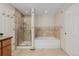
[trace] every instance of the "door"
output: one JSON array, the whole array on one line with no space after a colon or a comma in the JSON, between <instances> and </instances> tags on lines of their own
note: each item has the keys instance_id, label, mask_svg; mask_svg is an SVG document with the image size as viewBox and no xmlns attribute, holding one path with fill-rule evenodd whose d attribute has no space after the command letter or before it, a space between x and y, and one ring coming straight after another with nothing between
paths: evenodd
<instances>
[{"instance_id":1,"label":"door","mask_svg":"<svg viewBox=\"0 0 79 59\"><path fill-rule=\"evenodd\" d=\"M64 41L65 45L65 48L64 48L66 52L70 55L72 55L73 51L73 39L74 35L73 37L74 29L73 24L74 26L73 17L73 13L71 9L67 11L66 10L64 17L64 37L65 43Z\"/></svg>"}]
</instances>

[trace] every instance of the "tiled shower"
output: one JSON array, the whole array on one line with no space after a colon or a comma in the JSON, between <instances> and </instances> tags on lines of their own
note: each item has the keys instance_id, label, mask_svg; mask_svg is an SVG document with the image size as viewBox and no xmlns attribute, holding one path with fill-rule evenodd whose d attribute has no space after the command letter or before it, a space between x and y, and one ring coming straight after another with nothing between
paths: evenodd
<instances>
[{"instance_id":1,"label":"tiled shower","mask_svg":"<svg viewBox=\"0 0 79 59\"><path fill-rule=\"evenodd\" d=\"M31 42L32 42L31 39L31 20L30 22L31 18L30 16L25 16L20 13L17 11L16 12L15 17L16 15L15 28L16 28L15 32L16 30L15 34L16 42L16 46L31 46L32 45ZM18 15L18 16L17 17L17 15Z\"/></svg>"}]
</instances>

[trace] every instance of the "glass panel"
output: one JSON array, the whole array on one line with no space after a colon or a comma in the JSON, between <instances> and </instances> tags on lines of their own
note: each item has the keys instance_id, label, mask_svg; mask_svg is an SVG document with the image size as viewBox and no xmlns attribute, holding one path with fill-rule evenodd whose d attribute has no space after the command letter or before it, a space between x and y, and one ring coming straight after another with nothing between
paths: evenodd
<instances>
[{"instance_id":1,"label":"glass panel","mask_svg":"<svg viewBox=\"0 0 79 59\"><path fill-rule=\"evenodd\" d=\"M31 35L31 16L27 16L25 17L21 16L18 12L16 15L15 26L16 30L15 31L16 45L17 46L31 46L32 45L31 42L32 44ZM18 14L19 14L19 15L18 16Z\"/></svg>"}]
</instances>

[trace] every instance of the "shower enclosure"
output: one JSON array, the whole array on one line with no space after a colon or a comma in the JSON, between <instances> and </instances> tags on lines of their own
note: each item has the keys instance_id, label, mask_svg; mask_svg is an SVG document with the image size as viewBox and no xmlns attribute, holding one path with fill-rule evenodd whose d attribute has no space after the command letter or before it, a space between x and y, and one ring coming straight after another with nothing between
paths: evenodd
<instances>
[{"instance_id":1,"label":"shower enclosure","mask_svg":"<svg viewBox=\"0 0 79 59\"><path fill-rule=\"evenodd\" d=\"M16 48L18 46L22 47L20 46L24 47L23 46L25 47L28 46L33 47L33 43L34 33L34 29L33 25L34 27L33 23L34 24L33 22L34 18L33 20L34 17L33 10L32 10L30 15L23 15L18 11L16 11L15 16L15 40L16 46L15 44Z\"/></svg>"},{"instance_id":2,"label":"shower enclosure","mask_svg":"<svg viewBox=\"0 0 79 59\"><path fill-rule=\"evenodd\" d=\"M28 20L28 17L25 18L25 16L19 16L21 17L16 17L15 25L16 23L15 27L16 25L16 45L19 46L26 46L31 45L31 27L30 29L31 22L30 21L30 16Z\"/></svg>"},{"instance_id":3,"label":"shower enclosure","mask_svg":"<svg viewBox=\"0 0 79 59\"><path fill-rule=\"evenodd\" d=\"M40 26L35 26L34 28L34 21L35 19L35 25L37 22L36 21L36 20L40 18L38 17L34 14L34 9L32 8L30 13L32 14L27 15L23 15L20 13L18 12L20 11L16 11L15 18L15 29L16 27L15 34L15 41L16 45L14 46L18 47L16 46L21 47L29 47L34 50L36 48L59 48L60 46L60 39L59 41L60 37L60 28L58 27L53 27L51 23L51 27L50 25L49 27L50 24L47 25L46 22L43 27L43 25L39 27ZM51 18L47 17L49 15L45 14L45 17L42 18L46 20L44 21L43 19L43 23L44 22L47 20L51 21L52 19L51 20L52 16L49 17ZM40 25L41 23L40 21L40 23L38 22ZM39 14L38 16L40 16ZM48 22L50 23L52 22ZM45 25L46 23L46 27Z\"/></svg>"}]
</instances>

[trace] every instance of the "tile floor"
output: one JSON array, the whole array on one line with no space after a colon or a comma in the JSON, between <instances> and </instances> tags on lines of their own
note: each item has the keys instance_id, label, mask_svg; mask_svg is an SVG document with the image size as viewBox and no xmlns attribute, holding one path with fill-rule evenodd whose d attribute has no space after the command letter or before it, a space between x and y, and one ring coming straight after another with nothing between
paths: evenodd
<instances>
[{"instance_id":1,"label":"tile floor","mask_svg":"<svg viewBox=\"0 0 79 59\"><path fill-rule=\"evenodd\" d=\"M67 54L61 49L47 49L43 48L45 49L40 49L32 50L24 48L20 48L16 49L15 52L14 50L12 55L15 56L67 56Z\"/></svg>"}]
</instances>

